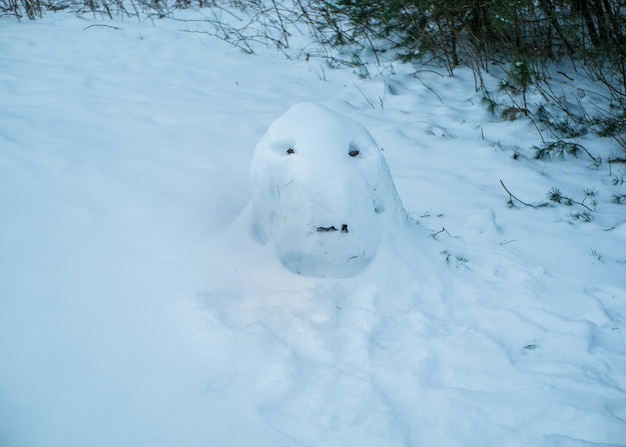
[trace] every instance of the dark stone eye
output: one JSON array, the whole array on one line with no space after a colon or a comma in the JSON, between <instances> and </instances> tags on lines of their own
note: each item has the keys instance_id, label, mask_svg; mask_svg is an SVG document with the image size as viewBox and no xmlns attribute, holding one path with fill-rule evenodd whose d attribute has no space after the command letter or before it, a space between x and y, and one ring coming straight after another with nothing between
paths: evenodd
<instances>
[{"instance_id":1,"label":"dark stone eye","mask_svg":"<svg viewBox=\"0 0 626 447\"><path fill-rule=\"evenodd\" d=\"M289 155L294 154L294 152L295 152L293 148L288 148L286 152Z\"/></svg>"},{"instance_id":2,"label":"dark stone eye","mask_svg":"<svg viewBox=\"0 0 626 447\"><path fill-rule=\"evenodd\" d=\"M352 157L357 157L355 156L359 155L360 151L357 149L352 149L349 151L349 155Z\"/></svg>"}]
</instances>

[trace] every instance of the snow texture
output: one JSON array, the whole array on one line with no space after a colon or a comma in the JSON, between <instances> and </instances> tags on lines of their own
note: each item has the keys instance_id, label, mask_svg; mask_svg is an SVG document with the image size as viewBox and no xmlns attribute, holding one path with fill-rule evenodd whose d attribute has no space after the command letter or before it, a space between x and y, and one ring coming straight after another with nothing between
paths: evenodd
<instances>
[{"instance_id":1,"label":"snow texture","mask_svg":"<svg viewBox=\"0 0 626 447\"><path fill-rule=\"evenodd\" d=\"M453 78L407 65L369 66L372 79L361 79L350 69L329 69L321 59L286 60L283 54L259 47L251 56L203 33L202 11L169 19L108 21L57 13L33 22L0 18L0 412L0 447L95 447L126 446L391 447L625 447L626 436L626 206L610 203L613 194L626 194L624 164L594 166L584 157L550 161L534 161L532 147L542 142L529 120L501 122L485 111L471 71L458 67ZM581 206L510 207L500 180L525 203L542 203L553 186L580 202L584 189L594 189L597 203L589 223L575 217ZM612 140L589 135L576 141L604 160L619 153ZM494 66L482 80L495 92L500 78ZM574 72L566 72L576 83L591 98L590 86ZM572 84L564 76L558 91ZM529 105L541 101L528 92Z\"/></svg>"}]
</instances>

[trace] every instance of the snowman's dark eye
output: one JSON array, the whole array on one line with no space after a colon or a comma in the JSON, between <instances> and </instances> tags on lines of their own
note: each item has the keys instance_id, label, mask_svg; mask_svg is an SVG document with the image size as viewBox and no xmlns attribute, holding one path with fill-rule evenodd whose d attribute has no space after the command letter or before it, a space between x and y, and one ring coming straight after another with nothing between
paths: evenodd
<instances>
[{"instance_id":1,"label":"snowman's dark eye","mask_svg":"<svg viewBox=\"0 0 626 447\"><path fill-rule=\"evenodd\" d=\"M290 147L290 149L289 147L286 151L286 154L290 155L295 153L294 149Z\"/></svg>"}]
</instances>

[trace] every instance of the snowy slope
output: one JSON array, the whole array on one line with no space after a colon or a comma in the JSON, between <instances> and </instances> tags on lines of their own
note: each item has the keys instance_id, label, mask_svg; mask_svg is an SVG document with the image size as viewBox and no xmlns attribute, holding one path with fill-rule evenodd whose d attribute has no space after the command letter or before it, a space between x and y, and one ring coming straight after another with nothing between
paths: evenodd
<instances>
[{"instance_id":1,"label":"snowy slope","mask_svg":"<svg viewBox=\"0 0 626 447\"><path fill-rule=\"evenodd\" d=\"M625 193L626 185L611 182L625 174L623 165L590 169L588 160L533 162L531 147L542 141L528 121L498 122L483 109L471 73L460 69L453 78L423 72L421 79L409 77L410 67L397 66L395 75L360 81L350 70L329 70L319 60L291 61L268 49L249 56L207 35L181 32L182 22L102 22L54 14L40 21L19 23L4 19L0 32L0 422L0 446L198 446L626 446L626 207L609 203L612 194ZM281 263L274 244L261 244L252 231L249 171L255 147L273 121L295 103L315 101L364 125L380 146L408 219L395 221L368 264L344 279L293 274ZM575 198L583 198L583 188L596 188L598 204L591 223L574 218L577 207L509 208L500 180L521 200L539 204L553 186ZM604 159L616 151L610 140L588 138L584 145Z\"/></svg>"}]
</instances>

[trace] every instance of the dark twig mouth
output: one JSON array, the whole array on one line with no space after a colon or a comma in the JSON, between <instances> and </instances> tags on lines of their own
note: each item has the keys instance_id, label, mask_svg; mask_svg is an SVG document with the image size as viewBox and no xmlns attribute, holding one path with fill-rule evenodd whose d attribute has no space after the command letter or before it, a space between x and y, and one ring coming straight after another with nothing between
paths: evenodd
<instances>
[{"instance_id":1,"label":"dark twig mouth","mask_svg":"<svg viewBox=\"0 0 626 447\"><path fill-rule=\"evenodd\" d=\"M338 230L335 226L325 227L317 227L317 231L320 232L329 232L340 231L343 233L347 233L349 232L347 224L342 224L340 230Z\"/></svg>"}]
</instances>

